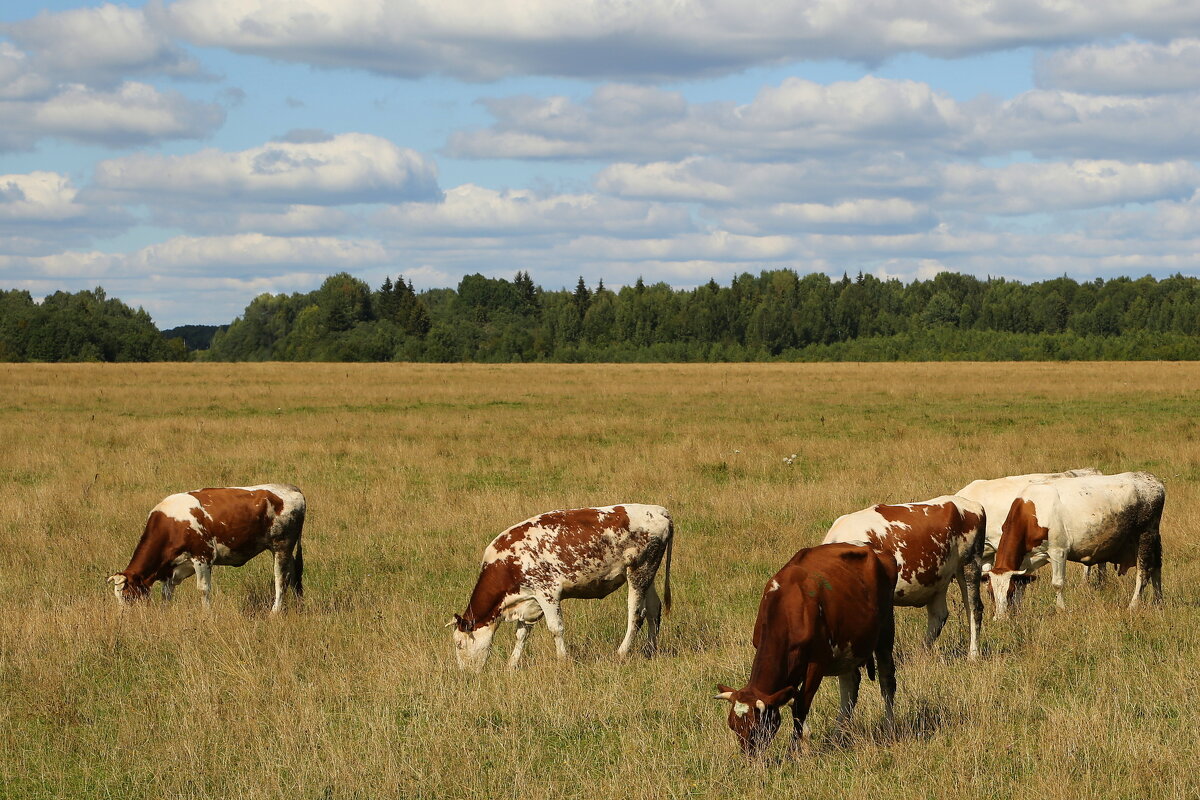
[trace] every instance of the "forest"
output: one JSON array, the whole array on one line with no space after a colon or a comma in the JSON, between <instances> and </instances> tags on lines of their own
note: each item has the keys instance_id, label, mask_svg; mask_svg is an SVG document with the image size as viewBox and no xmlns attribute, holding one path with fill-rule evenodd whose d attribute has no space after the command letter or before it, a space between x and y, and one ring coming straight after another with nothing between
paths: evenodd
<instances>
[{"instance_id":1,"label":"forest","mask_svg":"<svg viewBox=\"0 0 1200 800\"><path fill-rule=\"evenodd\" d=\"M590 288L581 277L573 290L543 290L522 270L511 280L468 274L457 287L417 291L401 276L376 288L346 273L333 274L311 293L260 294L227 326L183 326L161 335L147 313L106 297L103 290L54 294L37 304L26 291L0 292L0 361L134 361L159 360L270 361L587 362L1054 360L1200 360L1200 279L1186 276L1100 279L1082 282L1066 277L1031 283L950 273L908 283L861 274L839 278L780 269L736 276L725 286L713 280L692 290L639 281L614 291L600 283Z\"/></svg>"}]
</instances>

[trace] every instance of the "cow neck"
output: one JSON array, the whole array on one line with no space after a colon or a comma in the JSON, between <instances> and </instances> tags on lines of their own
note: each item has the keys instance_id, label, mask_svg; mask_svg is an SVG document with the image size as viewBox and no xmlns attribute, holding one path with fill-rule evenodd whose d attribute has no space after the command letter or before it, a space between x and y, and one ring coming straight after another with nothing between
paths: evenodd
<instances>
[{"instance_id":1,"label":"cow neck","mask_svg":"<svg viewBox=\"0 0 1200 800\"><path fill-rule=\"evenodd\" d=\"M770 615L761 627L756 655L753 661L748 686L765 695L770 695L787 686L797 687L804 677L799 668L807 659L804 644L796 641L789 635L771 635L786 632L791 633L795 622L782 608L778 598L770 598L774 601L760 610L760 616L765 613Z\"/></svg>"},{"instance_id":2,"label":"cow neck","mask_svg":"<svg viewBox=\"0 0 1200 800\"><path fill-rule=\"evenodd\" d=\"M154 536L152 532L153 514L152 519L148 522L123 574L146 581L153 580L161 570L164 565L164 542L161 536Z\"/></svg>"},{"instance_id":3,"label":"cow neck","mask_svg":"<svg viewBox=\"0 0 1200 800\"><path fill-rule=\"evenodd\" d=\"M509 558L488 563L483 566L463 617L478 626L489 624L499 615L504 599L519 590L520 582L520 570Z\"/></svg>"},{"instance_id":4,"label":"cow neck","mask_svg":"<svg viewBox=\"0 0 1200 800\"><path fill-rule=\"evenodd\" d=\"M1013 504L1003 524L1001 538L997 544L993 569L1005 572L1018 569L1029 551L1030 516L1036 513L1033 504L1020 499Z\"/></svg>"}]
</instances>

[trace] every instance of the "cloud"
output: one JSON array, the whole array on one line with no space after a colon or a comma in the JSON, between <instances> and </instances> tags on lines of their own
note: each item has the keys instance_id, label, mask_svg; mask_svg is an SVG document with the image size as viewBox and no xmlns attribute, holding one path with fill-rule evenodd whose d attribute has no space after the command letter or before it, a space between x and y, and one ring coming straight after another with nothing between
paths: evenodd
<instances>
[{"instance_id":1,"label":"cloud","mask_svg":"<svg viewBox=\"0 0 1200 800\"><path fill-rule=\"evenodd\" d=\"M143 199L169 197L187 201L234 203L247 202L324 205L436 199L439 195L436 165L426 156L373 135L346 133L328 137L305 135L296 140L278 141L241 151L227 152L210 148L189 155L171 156L140 154L100 162L95 169L94 182L98 190L109 195Z\"/></svg>"},{"instance_id":2,"label":"cloud","mask_svg":"<svg viewBox=\"0 0 1200 800\"><path fill-rule=\"evenodd\" d=\"M549 234L600 232L619 236L683 230L690 226L690 217L685 209L665 206L661 204L629 201L592 194L578 194L541 196L527 190L498 191L470 184L466 184L446 191L443 203L412 203L391 207L378 215L374 222L389 229L419 234L423 236L449 234L468 236L519 237Z\"/></svg>"},{"instance_id":3,"label":"cloud","mask_svg":"<svg viewBox=\"0 0 1200 800\"><path fill-rule=\"evenodd\" d=\"M0 255L0 279L82 281L137 280L232 279L237 280L266 279L297 272L307 272L324 276L340 270L356 270L390 263L390 256L378 241L345 239L330 237L275 237L258 234L238 234L210 237L179 236L126 253L106 253L98 251L71 251L39 256Z\"/></svg>"},{"instance_id":4,"label":"cloud","mask_svg":"<svg viewBox=\"0 0 1200 800\"><path fill-rule=\"evenodd\" d=\"M328 67L352 67L405 78L440 73L470 80L489 80L508 75L540 75L644 81L734 73L753 67L794 61L835 59L877 64L902 52L954 57L1025 46L1047 46L1127 35L1158 40L1200 32L1200 8L1185 0L1153 0L1147 3L1023 0L1001 4L887 0L759 4L751 14L736 0L611 2L596 0L564 4L555 0L481 4L467 0L395 0L308 0L301 6L289 0L176 0L165 9L172 30L195 44Z\"/></svg>"},{"instance_id":5,"label":"cloud","mask_svg":"<svg viewBox=\"0 0 1200 800\"><path fill-rule=\"evenodd\" d=\"M31 173L0 175L0 253L42 254L88 243L97 236L111 236L126 230L133 222L132 216L122 208L80 202L78 191L67 176L55 172L36 171Z\"/></svg>"},{"instance_id":6,"label":"cloud","mask_svg":"<svg viewBox=\"0 0 1200 800\"><path fill-rule=\"evenodd\" d=\"M206 77L198 63L173 42L169 34L158 25L142 9L106 4L98 7L74 9L56 13L45 11L30 19L0 25L0 33L7 35L28 53L31 69L56 81L109 88L119 85L130 74L159 74L192 78Z\"/></svg>"},{"instance_id":7,"label":"cloud","mask_svg":"<svg viewBox=\"0 0 1200 800\"><path fill-rule=\"evenodd\" d=\"M0 151L31 149L41 138L52 137L85 144L126 147L173 139L199 138L209 135L225 121L225 111L215 104L197 103L176 92L162 92L146 84L127 82L112 90L96 90L80 84L66 84L47 89L30 73L0 84ZM35 92L44 96L30 97Z\"/></svg>"},{"instance_id":8,"label":"cloud","mask_svg":"<svg viewBox=\"0 0 1200 800\"><path fill-rule=\"evenodd\" d=\"M1036 62L1035 73L1038 86L1088 94L1132 94L1137 95L1180 92L1195 92L1200 83L1200 38L1181 38L1166 43L1144 42L1126 42L1111 46L1091 44L1081 47L1057 51L1040 56Z\"/></svg>"},{"instance_id":9,"label":"cloud","mask_svg":"<svg viewBox=\"0 0 1200 800\"><path fill-rule=\"evenodd\" d=\"M794 77L761 90L751 103L741 105L725 102L688 104L679 93L621 85L602 85L581 105L559 96L540 99L524 96L483 101L497 122L488 129L453 133L446 149L452 155L465 158L588 159L617 157L623 160L647 160L701 154L741 155L747 160L766 160L816 153L841 153L869 150L902 142L913 149L959 150L969 144L974 122L954 99L920 82L867 77L824 85Z\"/></svg>"},{"instance_id":10,"label":"cloud","mask_svg":"<svg viewBox=\"0 0 1200 800\"><path fill-rule=\"evenodd\" d=\"M713 206L789 202L832 203L866 197L901 197L915 201L932 197L938 189L938 174L927 159L916 159L895 150L857 155L850 159L808 158L783 162L749 162L710 156L685 158L675 162L661 161L644 164L618 163L605 167L595 176L598 191L620 197L701 203Z\"/></svg>"},{"instance_id":11,"label":"cloud","mask_svg":"<svg viewBox=\"0 0 1200 800\"><path fill-rule=\"evenodd\" d=\"M1047 89L1030 90L1002 103L985 97L962 103L921 82L869 77L824 85L793 77L761 90L750 103L739 105L727 102L687 103L676 93L625 86L602 86L580 104L560 96L539 99L525 96L486 100L485 105L496 121L488 128L454 132L447 142L447 153L462 158L563 159L619 159L625 162L654 162L717 154L728 160L783 161L854 154L861 158L876 158L880 153L901 152L909 159L1002 156L1028 151L1039 157L1104 158L1128 160L1165 160L1200 156L1200 138L1191 134L1200 127L1200 89L1189 94L1161 96L1095 95Z\"/></svg>"},{"instance_id":12,"label":"cloud","mask_svg":"<svg viewBox=\"0 0 1200 800\"><path fill-rule=\"evenodd\" d=\"M1200 168L1188 161L1160 163L1127 163L1109 160L1076 160L1063 163L1018 163L999 168L989 168L968 164L947 164L941 170L943 193L937 202L941 208L967 209L986 214L1034 214L1190 197L1200 179Z\"/></svg>"}]
</instances>

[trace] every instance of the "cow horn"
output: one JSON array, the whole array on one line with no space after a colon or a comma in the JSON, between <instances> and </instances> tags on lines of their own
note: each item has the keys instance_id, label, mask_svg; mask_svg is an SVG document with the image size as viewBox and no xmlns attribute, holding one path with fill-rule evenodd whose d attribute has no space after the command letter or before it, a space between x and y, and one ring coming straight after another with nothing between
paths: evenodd
<instances>
[{"instance_id":1,"label":"cow horn","mask_svg":"<svg viewBox=\"0 0 1200 800\"><path fill-rule=\"evenodd\" d=\"M720 700L732 700L733 692L731 691L725 691L719 693L715 695L713 699Z\"/></svg>"},{"instance_id":2,"label":"cow horn","mask_svg":"<svg viewBox=\"0 0 1200 800\"><path fill-rule=\"evenodd\" d=\"M452 619L452 620L447 623L446 623L444 627L456 627L458 623L457 624L457 620Z\"/></svg>"}]
</instances>

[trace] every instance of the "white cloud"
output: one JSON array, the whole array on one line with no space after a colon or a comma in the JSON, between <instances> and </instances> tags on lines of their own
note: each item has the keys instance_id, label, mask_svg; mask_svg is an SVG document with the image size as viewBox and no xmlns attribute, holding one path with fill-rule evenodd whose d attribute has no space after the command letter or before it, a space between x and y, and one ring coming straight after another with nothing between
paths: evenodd
<instances>
[{"instance_id":1,"label":"white cloud","mask_svg":"<svg viewBox=\"0 0 1200 800\"><path fill-rule=\"evenodd\" d=\"M567 194L540 196L529 190L498 191L470 184L466 184L446 191L442 203L412 203L391 207L377 216L376 223L391 229L425 235L453 234L468 236L518 237L535 235L601 231L615 235L631 235L664 230L676 231L690 227L690 218L686 210L655 203L635 202L592 194Z\"/></svg>"},{"instance_id":2,"label":"white cloud","mask_svg":"<svg viewBox=\"0 0 1200 800\"><path fill-rule=\"evenodd\" d=\"M198 64L173 43L168 33L152 21L142 9L106 4L98 7L73 9L56 13L45 11L30 19L0 25L0 32L7 35L30 54L30 65L33 70L63 82L110 86L118 84L128 75L154 73L198 78L203 74Z\"/></svg>"},{"instance_id":3,"label":"white cloud","mask_svg":"<svg viewBox=\"0 0 1200 800\"><path fill-rule=\"evenodd\" d=\"M132 216L121 208L80 202L78 191L67 176L55 172L36 171L31 173L0 175L0 253L33 255L59 251L64 247L85 244L97 236L113 235L127 229L133 222Z\"/></svg>"},{"instance_id":4,"label":"white cloud","mask_svg":"<svg viewBox=\"0 0 1200 800\"><path fill-rule=\"evenodd\" d=\"M782 161L853 154L869 159L893 152L917 159L1007 155L1025 150L1041 157L1110 158L1128 160L1159 160L1200 156L1200 138L1191 133L1200 128L1200 88L1189 94L1147 97L1085 94L1055 90L1030 90L1002 103L983 97L963 104L923 83L867 77L824 85L793 77L761 90L751 102L743 105L719 102L687 104L671 93L627 87L604 87L580 104L560 96L538 99L525 96L485 101L496 122L489 128L456 132L447 140L450 155L471 158L566 159L618 159L624 162L652 162L718 154L727 160ZM670 113L652 113L666 105Z\"/></svg>"},{"instance_id":5,"label":"white cloud","mask_svg":"<svg viewBox=\"0 0 1200 800\"><path fill-rule=\"evenodd\" d=\"M900 53L915 52L951 57L1015 47L1053 45L1128 34L1157 40L1200 32L1200 8L1186 0L1150 0L1138 4L1115 0L1016 0L1005 4L886 0L815 0L803 3L761 3L750 12L736 0L639 0L593 0L565 4L552 0L482 4L468 0L304 0L175 0L165 11L176 32L195 43L329 67L352 67L408 77L439 73L476 80L523 74L639 80L721 74L794 60L844 59L874 64Z\"/></svg>"},{"instance_id":6,"label":"white cloud","mask_svg":"<svg viewBox=\"0 0 1200 800\"><path fill-rule=\"evenodd\" d=\"M1113 46L1093 44L1046 54L1036 60L1036 73L1038 86L1092 94L1144 94L1182 92L1194 92L1200 85L1200 38L1182 38L1165 43L1143 42L1126 42Z\"/></svg>"},{"instance_id":7,"label":"white cloud","mask_svg":"<svg viewBox=\"0 0 1200 800\"><path fill-rule=\"evenodd\" d=\"M167 139L198 138L209 134L225 121L224 109L215 104L197 103L176 92L163 92L147 84L127 82L112 90L98 90L79 84L56 85L43 96L29 97L30 89L42 86L32 76L26 74L0 85L0 150L28 149L45 137L53 137L81 143L122 147L144 144Z\"/></svg>"},{"instance_id":8,"label":"white cloud","mask_svg":"<svg viewBox=\"0 0 1200 800\"><path fill-rule=\"evenodd\" d=\"M739 154L752 161L815 153L842 153L903 144L911 149L957 150L969 144L975 123L955 100L919 82L868 77L825 85L798 78L786 78L779 86L763 88L750 104L740 105L723 102L688 104L676 93L617 85L600 87L581 105L560 96L538 99L525 96L484 101L496 121L492 128L454 133L447 144L450 155L478 158L618 158L637 161L708 153Z\"/></svg>"},{"instance_id":9,"label":"white cloud","mask_svg":"<svg viewBox=\"0 0 1200 800\"><path fill-rule=\"evenodd\" d=\"M436 166L428 157L374 135L346 133L314 141L310 136L301 141L277 141L238 152L227 152L211 148L183 156L136 155L99 162L93 178L98 189L137 198L168 197L237 203L246 201L317 205L426 199L438 197Z\"/></svg>"},{"instance_id":10,"label":"white cloud","mask_svg":"<svg viewBox=\"0 0 1200 800\"><path fill-rule=\"evenodd\" d=\"M778 203L766 207L738 210L722 216L721 226L735 233L762 234L770 232L834 231L847 232L898 231L933 227L936 220L929 207L900 198L867 199L841 201L835 204L805 203Z\"/></svg>"},{"instance_id":11,"label":"white cloud","mask_svg":"<svg viewBox=\"0 0 1200 800\"><path fill-rule=\"evenodd\" d=\"M1189 197L1200 180L1200 170L1192 162L1180 161L1161 163L1127 163L1109 160L1078 160L1070 162L1021 163L991 169L972 164L948 164L941 169L943 194L938 200L939 208L966 209L989 214L1032 214Z\"/></svg>"}]
</instances>

